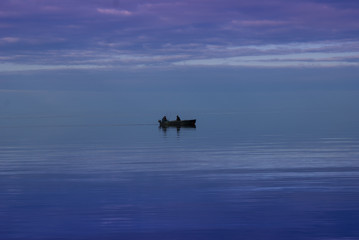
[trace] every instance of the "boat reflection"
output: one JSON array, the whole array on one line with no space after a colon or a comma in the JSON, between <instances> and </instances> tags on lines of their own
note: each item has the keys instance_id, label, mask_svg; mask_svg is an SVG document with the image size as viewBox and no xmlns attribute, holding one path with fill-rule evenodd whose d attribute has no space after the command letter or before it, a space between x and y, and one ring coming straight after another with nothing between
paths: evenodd
<instances>
[{"instance_id":1,"label":"boat reflection","mask_svg":"<svg viewBox=\"0 0 359 240\"><path fill-rule=\"evenodd\" d=\"M159 129L163 131L165 133L166 133L168 129L176 129L178 134L181 130L182 129L190 130L190 129L194 130L196 129L196 125L192 125L194 126L159 126Z\"/></svg>"}]
</instances>

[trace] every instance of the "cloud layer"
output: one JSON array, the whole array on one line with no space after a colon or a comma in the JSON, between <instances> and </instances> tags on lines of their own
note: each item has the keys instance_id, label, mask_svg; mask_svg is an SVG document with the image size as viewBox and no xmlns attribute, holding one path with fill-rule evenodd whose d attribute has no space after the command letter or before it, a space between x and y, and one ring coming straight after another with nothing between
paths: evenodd
<instances>
[{"instance_id":1,"label":"cloud layer","mask_svg":"<svg viewBox=\"0 0 359 240\"><path fill-rule=\"evenodd\" d=\"M187 65L204 65L270 67L298 67L358 66L359 52L359 2L335 0L328 1L316 0L293 1L283 0L254 0L250 1L236 0L189 0L177 1L159 0L150 2L137 0L91 0L81 1L59 0L48 1L44 0L2 0L0 4L0 42L1 60L0 71L6 71L6 66L17 66L10 69L21 69L21 66L42 66L41 69L68 66L72 68L97 67L173 67Z\"/></svg>"}]
</instances>

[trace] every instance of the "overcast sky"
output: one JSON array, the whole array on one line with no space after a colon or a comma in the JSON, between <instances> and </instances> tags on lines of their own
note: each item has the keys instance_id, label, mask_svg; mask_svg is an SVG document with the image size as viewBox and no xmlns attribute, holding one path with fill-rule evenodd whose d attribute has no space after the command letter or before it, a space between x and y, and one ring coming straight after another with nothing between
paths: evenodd
<instances>
[{"instance_id":1,"label":"overcast sky","mask_svg":"<svg viewBox=\"0 0 359 240\"><path fill-rule=\"evenodd\" d=\"M179 1L165 0L145 1L139 0L3 0L0 3L0 71L42 70L49 69L76 69L147 68L151 67L170 68L189 66L281 67L314 67L359 66L359 1L355 0L221 0L183 0Z\"/></svg>"}]
</instances>

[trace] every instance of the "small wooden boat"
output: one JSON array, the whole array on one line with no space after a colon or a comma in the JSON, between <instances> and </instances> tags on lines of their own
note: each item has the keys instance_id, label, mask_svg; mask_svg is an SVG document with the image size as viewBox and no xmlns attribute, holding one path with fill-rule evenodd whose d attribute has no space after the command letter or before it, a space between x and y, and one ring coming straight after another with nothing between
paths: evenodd
<instances>
[{"instance_id":1,"label":"small wooden boat","mask_svg":"<svg viewBox=\"0 0 359 240\"><path fill-rule=\"evenodd\" d=\"M164 121L158 120L160 127L195 127L196 119L191 119L193 120L184 120L168 121Z\"/></svg>"}]
</instances>

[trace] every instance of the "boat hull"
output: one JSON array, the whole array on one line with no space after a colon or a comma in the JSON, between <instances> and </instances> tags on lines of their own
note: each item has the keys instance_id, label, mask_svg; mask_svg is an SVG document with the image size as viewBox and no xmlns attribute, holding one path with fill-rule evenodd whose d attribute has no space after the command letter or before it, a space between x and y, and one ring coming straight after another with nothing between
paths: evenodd
<instances>
[{"instance_id":1,"label":"boat hull","mask_svg":"<svg viewBox=\"0 0 359 240\"><path fill-rule=\"evenodd\" d=\"M172 121L162 121L160 120L158 121L161 127L195 127L196 121L196 119L191 119L193 120L188 120Z\"/></svg>"}]
</instances>

